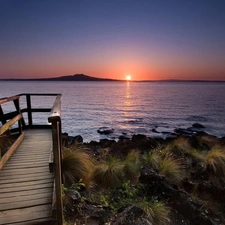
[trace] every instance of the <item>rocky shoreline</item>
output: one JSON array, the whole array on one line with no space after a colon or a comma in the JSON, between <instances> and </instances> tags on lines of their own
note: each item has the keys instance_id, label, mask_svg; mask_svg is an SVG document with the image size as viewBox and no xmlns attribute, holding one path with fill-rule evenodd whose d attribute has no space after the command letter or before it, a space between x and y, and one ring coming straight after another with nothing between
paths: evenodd
<instances>
[{"instance_id":1,"label":"rocky shoreline","mask_svg":"<svg viewBox=\"0 0 225 225\"><path fill-rule=\"evenodd\" d=\"M97 162L101 163L103 158L112 157L120 159L124 159L134 150L138 151L142 158L147 152L152 154L156 153L165 160L169 156L182 163L183 168L185 168L185 175L179 183L174 182L171 180L156 167L143 164L140 168L137 181L130 186L129 193L142 186L144 194L140 196L149 199L153 197L159 201L165 202L171 210L166 221L157 222L153 217L152 221L143 209L131 201L115 211L110 204L105 205L100 202L96 202L91 199L89 194L88 187L83 187L77 191L68 187L65 195L70 200L70 204L65 204L65 217L69 224L108 224L115 225L126 224L139 225L174 224L178 225L182 224L187 225L191 224L218 225L225 224L225 167L218 164L210 164L213 158L213 154L220 152L222 158L215 158L225 164L225 137L219 138L208 134L204 132L204 126L197 123L190 128L184 129L179 129L165 138L151 138L141 134L133 135L131 139L121 135L118 141L106 139L84 143L82 136L72 137L65 133L63 135L63 144L66 149L72 146L82 146ZM126 199L128 196L119 196L123 192L124 186L120 185L111 193L110 199L115 202L115 198ZM110 132L106 128L102 128L100 132Z\"/></svg>"}]
</instances>

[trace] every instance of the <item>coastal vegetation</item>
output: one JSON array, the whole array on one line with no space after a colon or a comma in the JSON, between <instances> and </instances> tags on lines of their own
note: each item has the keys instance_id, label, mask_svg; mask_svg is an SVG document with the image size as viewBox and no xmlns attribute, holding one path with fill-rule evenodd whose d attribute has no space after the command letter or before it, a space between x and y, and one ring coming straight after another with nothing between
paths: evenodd
<instances>
[{"instance_id":1,"label":"coastal vegetation","mask_svg":"<svg viewBox=\"0 0 225 225\"><path fill-rule=\"evenodd\" d=\"M77 142L63 151L63 171L64 176L65 200L64 209L66 221L70 224L109 224L115 225L120 224L187 224L223 224L225 220L224 216L225 210L223 206L224 197L225 171L225 140L207 135L190 137L184 136L171 139L152 139L140 134L134 138L121 140L117 142L108 140L98 142L82 143ZM77 173L78 166L80 171Z\"/></svg>"}]
</instances>

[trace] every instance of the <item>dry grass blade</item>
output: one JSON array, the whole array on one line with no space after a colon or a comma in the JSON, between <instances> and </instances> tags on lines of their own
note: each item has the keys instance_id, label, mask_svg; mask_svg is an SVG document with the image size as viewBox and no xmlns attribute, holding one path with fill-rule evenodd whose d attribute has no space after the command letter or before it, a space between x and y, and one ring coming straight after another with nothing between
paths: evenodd
<instances>
[{"instance_id":1,"label":"dry grass blade","mask_svg":"<svg viewBox=\"0 0 225 225\"><path fill-rule=\"evenodd\" d=\"M120 185L121 185L123 177L123 172L124 166L122 162L117 159L113 157L112 157L106 161L102 162L96 166L95 170L94 171L93 177L96 184L103 188L107 189L110 188L114 188Z\"/></svg>"},{"instance_id":2,"label":"dry grass blade","mask_svg":"<svg viewBox=\"0 0 225 225\"><path fill-rule=\"evenodd\" d=\"M181 181L185 176L185 168L183 164L182 163L181 159L175 159L171 154L167 154L164 159L160 160L159 167L158 166L159 173L165 176L166 180L170 182L170 183L174 183L177 184L181 182Z\"/></svg>"},{"instance_id":3,"label":"dry grass blade","mask_svg":"<svg viewBox=\"0 0 225 225\"><path fill-rule=\"evenodd\" d=\"M225 175L225 149L217 148L215 148L208 152L208 154L206 160L207 168L215 174L220 175Z\"/></svg>"},{"instance_id":4,"label":"dry grass blade","mask_svg":"<svg viewBox=\"0 0 225 225\"><path fill-rule=\"evenodd\" d=\"M94 165L93 160L90 155L86 152L80 149L75 150L65 149L64 148L62 159L62 167L63 179L66 185L67 184L72 184L82 179L82 181L86 186L90 183L92 176L93 167Z\"/></svg>"}]
</instances>

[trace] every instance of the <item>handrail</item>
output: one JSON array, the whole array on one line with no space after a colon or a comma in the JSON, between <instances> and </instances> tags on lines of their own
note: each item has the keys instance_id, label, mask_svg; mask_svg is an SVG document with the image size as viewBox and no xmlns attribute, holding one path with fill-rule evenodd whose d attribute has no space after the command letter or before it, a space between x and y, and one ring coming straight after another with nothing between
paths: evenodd
<instances>
[{"instance_id":1,"label":"handrail","mask_svg":"<svg viewBox=\"0 0 225 225\"><path fill-rule=\"evenodd\" d=\"M63 224L63 210L62 193L61 195L62 187L62 173L61 171L62 167L61 165L62 161L61 157L62 157L61 151L62 151L61 130L61 95L58 95L55 101L49 116L48 121L52 124L52 128L53 154L53 160L54 160L53 164L53 168L55 175L55 188L56 208L56 213L58 224L59 225Z\"/></svg>"},{"instance_id":2,"label":"handrail","mask_svg":"<svg viewBox=\"0 0 225 225\"><path fill-rule=\"evenodd\" d=\"M20 135L18 138L1 160L1 151L0 154L0 170L13 152L22 140L25 132L22 132L22 129L26 129L27 127L32 128L36 126L52 127L52 140L53 162L53 170L55 174L54 176L55 180L55 194L54 192L56 203L56 213L58 225L63 225L63 207L61 189L62 191L62 174L61 169L62 171L61 162L62 164L61 155L62 148L61 133L61 94L46 93L37 94L39 93L30 94L32 93L23 93L18 95L10 97L0 99L0 120L3 124L0 128L0 135L11 128L12 125L18 122L18 128L16 128L17 132L19 130ZM52 108L32 108L31 96L56 96L56 98ZM32 112L51 112L48 118L48 122L52 125L33 125ZM1 105L5 103L11 101L15 104L16 111L4 114ZM21 96L25 96L26 100L27 108L20 109L20 103L19 101ZM23 113L27 113L28 119L28 124L26 124L23 117Z\"/></svg>"}]
</instances>

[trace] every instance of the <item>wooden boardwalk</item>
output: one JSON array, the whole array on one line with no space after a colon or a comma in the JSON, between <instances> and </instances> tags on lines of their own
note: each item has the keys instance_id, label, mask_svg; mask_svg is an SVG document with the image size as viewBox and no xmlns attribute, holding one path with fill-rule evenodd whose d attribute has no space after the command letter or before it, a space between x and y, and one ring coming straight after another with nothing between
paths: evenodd
<instances>
[{"instance_id":1,"label":"wooden boardwalk","mask_svg":"<svg viewBox=\"0 0 225 225\"><path fill-rule=\"evenodd\" d=\"M52 207L54 175L49 172L49 156L52 145L52 129L31 129L26 131L23 140L14 153L0 171L0 225L6 225L13 224L18 225L49 224L56 224L56 221L52 219Z\"/></svg>"}]
</instances>

